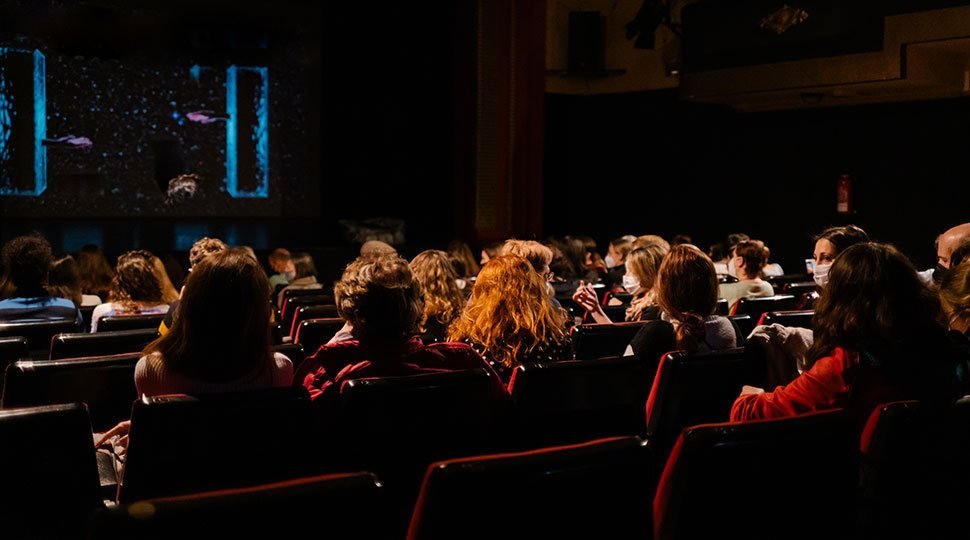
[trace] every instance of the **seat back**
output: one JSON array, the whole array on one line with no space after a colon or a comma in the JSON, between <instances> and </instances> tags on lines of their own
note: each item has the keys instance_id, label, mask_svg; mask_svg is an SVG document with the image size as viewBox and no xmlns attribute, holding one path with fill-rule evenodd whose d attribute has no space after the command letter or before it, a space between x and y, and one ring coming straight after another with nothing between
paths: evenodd
<instances>
[{"instance_id":1,"label":"seat back","mask_svg":"<svg viewBox=\"0 0 970 540\"><path fill-rule=\"evenodd\" d=\"M269 484L144 501L130 505L124 505L99 514L93 522L92 538L126 538L157 539L218 537L231 538L251 538L263 532L272 538L299 538L313 528L309 523L315 523L321 538L387 538L384 526L382 486L374 474L359 472L309 477Z\"/></svg>"},{"instance_id":2,"label":"seat back","mask_svg":"<svg viewBox=\"0 0 970 540\"><path fill-rule=\"evenodd\" d=\"M808 280L810 281L785 283L780 292L784 294L788 294L799 297L803 294L816 291L817 285L814 281Z\"/></svg>"},{"instance_id":3,"label":"seat back","mask_svg":"<svg viewBox=\"0 0 970 540\"><path fill-rule=\"evenodd\" d=\"M524 538L649 538L651 491L648 487L652 467L650 449L637 437L621 437L518 453L487 455L451 460L434 464L428 468L412 518L407 538L411 540ZM496 505L508 506L506 511L494 511Z\"/></svg>"},{"instance_id":4,"label":"seat back","mask_svg":"<svg viewBox=\"0 0 970 540\"><path fill-rule=\"evenodd\" d=\"M157 328L151 328L93 333L82 333L58 334L52 338L50 352L50 359L78 358L96 356L104 356L140 352L151 342L158 338L159 334Z\"/></svg>"},{"instance_id":5,"label":"seat back","mask_svg":"<svg viewBox=\"0 0 970 540\"><path fill-rule=\"evenodd\" d=\"M745 354L742 348L725 351L689 355L682 351L666 354L661 360L646 404L646 426L648 439L658 450L660 456L664 456L684 428L697 424L727 421L733 403L739 394L742 386L748 384L758 386L763 376L763 366L757 366Z\"/></svg>"},{"instance_id":6,"label":"seat back","mask_svg":"<svg viewBox=\"0 0 970 540\"><path fill-rule=\"evenodd\" d=\"M26 338L19 336L5 337L0 338L0 378L2 374L6 370L7 366L18 360L29 358L29 350Z\"/></svg>"},{"instance_id":7,"label":"seat back","mask_svg":"<svg viewBox=\"0 0 970 540\"><path fill-rule=\"evenodd\" d=\"M963 398L950 407L933 407L913 401L893 402L878 407L871 415L862 436L862 538L869 538L942 538L952 535L953 531L966 530L966 509L970 501L970 471L965 464L970 451L970 398Z\"/></svg>"},{"instance_id":8,"label":"seat back","mask_svg":"<svg viewBox=\"0 0 970 540\"><path fill-rule=\"evenodd\" d=\"M715 314L725 316L729 315L730 308L727 299L722 298L718 298L715 309Z\"/></svg>"},{"instance_id":9,"label":"seat back","mask_svg":"<svg viewBox=\"0 0 970 540\"><path fill-rule=\"evenodd\" d=\"M784 294L767 297L759 297L741 298L735 305L732 315L742 315L747 314L755 321L759 320L762 314L769 311L780 311L793 310L797 308L797 296Z\"/></svg>"},{"instance_id":10,"label":"seat back","mask_svg":"<svg viewBox=\"0 0 970 540\"><path fill-rule=\"evenodd\" d=\"M840 410L777 420L692 426L685 430L678 440L667 461L653 504L655 540L714 538L770 537L782 531L785 538L810 539L833 537L852 537L858 469L858 431L852 417ZM738 496L746 487L759 489L756 499Z\"/></svg>"},{"instance_id":11,"label":"seat back","mask_svg":"<svg viewBox=\"0 0 970 540\"><path fill-rule=\"evenodd\" d=\"M288 335L294 340L300 325L304 320L334 318L339 318L336 305L329 304L327 305L321 305L299 306L296 308L291 325L288 329Z\"/></svg>"},{"instance_id":12,"label":"seat back","mask_svg":"<svg viewBox=\"0 0 970 540\"><path fill-rule=\"evenodd\" d=\"M740 315L737 314L728 316L728 319L733 322L738 333L737 340L739 346L744 344L755 326L754 321L750 315L744 314Z\"/></svg>"},{"instance_id":13,"label":"seat back","mask_svg":"<svg viewBox=\"0 0 970 540\"><path fill-rule=\"evenodd\" d=\"M339 318L331 318L327 319L313 319L303 321L297 331L294 342L301 345L308 356L316 353L320 346L328 342L343 326L345 321Z\"/></svg>"},{"instance_id":14,"label":"seat back","mask_svg":"<svg viewBox=\"0 0 970 540\"><path fill-rule=\"evenodd\" d=\"M86 410L82 404L75 403L42 407L6 410L0 410L0 460L4 465L0 517L4 538L83 538L85 523L91 513L101 506L99 481L91 428Z\"/></svg>"},{"instance_id":15,"label":"seat back","mask_svg":"<svg viewBox=\"0 0 970 540\"><path fill-rule=\"evenodd\" d=\"M76 332L80 330L76 320L52 320L50 321L12 322L0 323L0 338L11 337L22 337L26 339L31 357L39 359L48 358L52 337L58 334Z\"/></svg>"},{"instance_id":16,"label":"seat back","mask_svg":"<svg viewBox=\"0 0 970 540\"><path fill-rule=\"evenodd\" d=\"M137 500L279 481L316 473L321 458L314 445L309 396L304 388L296 387L193 396L179 395L144 397L133 405L126 463L118 495L119 502L125 503Z\"/></svg>"},{"instance_id":17,"label":"seat back","mask_svg":"<svg viewBox=\"0 0 970 540\"><path fill-rule=\"evenodd\" d=\"M782 291L787 284L792 283L804 283L813 282L813 276L809 274L785 274L787 275L773 276L768 276L766 279L776 291Z\"/></svg>"},{"instance_id":18,"label":"seat back","mask_svg":"<svg viewBox=\"0 0 970 540\"><path fill-rule=\"evenodd\" d=\"M775 311L765 312L759 320L758 325L765 325L778 324L788 327L796 327L809 329L813 329L812 322L814 314L814 310L800 310L796 311Z\"/></svg>"},{"instance_id":19,"label":"seat back","mask_svg":"<svg viewBox=\"0 0 970 540\"><path fill-rule=\"evenodd\" d=\"M512 374L509 390L514 408L514 422L517 428L519 442L529 447L584 441L602 437L626 435L640 435L644 433L643 412L654 374L645 362L633 356L585 360L581 360L519 365Z\"/></svg>"},{"instance_id":20,"label":"seat back","mask_svg":"<svg viewBox=\"0 0 970 540\"><path fill-rule=\"evenodd\" d=\"M635 335L645 323L641 322L623 322L610 324L583 324L574 326L570 333L576 359L591 359L622 356Z\"/></svg>"},{"instance_id":21,"label":"seat back","mask_svg":"<svg viewBox=\"0 0 970 540\"><path fill-rule=\"evenodd\" d=\"M81 332L90 332L92 317L95 306L80 306L79 309L81 313L82 319L82 325Z\"/></svg>"},{"instance_id":22,"label":"seat back","mask_svg":"<svg viewBox=\"0 0 970 540\"><path fill-rule=\"evenodd\" d=\"M93 429L98 432L104 431L129 417L132 403L137 397L134 381L134 372L141 353L110 356L41 361L18 361L8 367L4 382L2 403L4 408L49 405L76 402L84 402L89 410Z\"/></svg>"},{"instance_id":23,"label":"seat back","mask_svg":"<svg viewBox=\"0 0 970 540\"><path fill-rule=\"evenodd\" d=\"M166 314L144 314L142 315L120 315L108 316L101 318L98 322L97 333L127 330L144 329L158 329Z\"/></svg>"},{"instance_id":24,"label":"seat back","mask_svg":"<svg viewBox=\"0 0 970 540\"><path fill-rule=\"evenodd\" d=\"M295 312L299 307L317 305L333 305L334 301L333 296L322 294L321 289L310 289L318 294L308 294L300 296L285 297L281 312L282 319L281 323L284 330L291 329ZM291 291L284 291L284 293Z\"/></svg>"},{"instance_id":25,"label":"seat back","mask_svg":"<svg viewBox=\"0 0 970 540\"><path fill-rule=\"evenodd\" d=\"M292 362L294 369L298 368L306 356L304 349L301 345L294 343L289 343L287 344L277 345L273 347L274 352L278 352L288 357Z\"/></svg>"}]
</instances>

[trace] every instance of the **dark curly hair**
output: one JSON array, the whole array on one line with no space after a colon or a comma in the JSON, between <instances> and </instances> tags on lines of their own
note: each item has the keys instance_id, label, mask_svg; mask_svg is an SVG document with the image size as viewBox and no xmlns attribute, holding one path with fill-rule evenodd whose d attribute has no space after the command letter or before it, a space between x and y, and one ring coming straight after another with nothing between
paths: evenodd
<instances>
[{"instance_id":1,"label":"dark curly hair","mask_svg":"<svg viewBox=\"0 0 970 540\"><path fill-rule=\"evenodd\" d=\"M112 281L109 297L110 301L119 302L126 310L138 311L137 302L162 302L162 291L161 286L154 272L152 261L154 257L151 253L143 250L136 250L127 252L119 256L116 267L116 273Z\"/></svg>"},{"instance_id":2,"label":"dark curly hair","mask_svg":"<svg viewBox=\"0 0 970 540\"><path fill-rule=\"evenodd\" d=\"M0 260L8 278L18 291L31 292L37 292L44 291L42 287L47 278L53 260L53 256L50 244L44 237L38 234L33 234L14 238L5 244L0 255Z\"/></svg>"}]
</instances>

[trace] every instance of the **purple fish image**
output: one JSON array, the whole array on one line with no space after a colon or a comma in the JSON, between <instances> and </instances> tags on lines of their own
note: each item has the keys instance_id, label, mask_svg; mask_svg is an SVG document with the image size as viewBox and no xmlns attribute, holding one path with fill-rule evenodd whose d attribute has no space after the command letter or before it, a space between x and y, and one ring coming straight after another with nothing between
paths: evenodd
<instances>
[{"instance_id":1,"label":"purple fish image","mask_svg":"<svg viewBox=\"0 0 970 540\"><path fill-rule=\"evenodd\" d=\"M230 119L226 116L217 116L215 111L210 110L200 110L196 111L193 111L186 114L186 118L191 121L205 124L209 124L221 121L227 121Z\"/></svg>"},{"instance_id":2,"label":"purple fish image","mask_svg":"<svg viewBox=\"0 0 970 540\"><path fill-rule=\"evenodd\" d=\"M73 135L62 136L64 137L52 138L46 138L42 140L42 143L50 147L61 148L89 148L93 146L92 141L86 137L77 137Z\"/></svg>"}]
</instances>

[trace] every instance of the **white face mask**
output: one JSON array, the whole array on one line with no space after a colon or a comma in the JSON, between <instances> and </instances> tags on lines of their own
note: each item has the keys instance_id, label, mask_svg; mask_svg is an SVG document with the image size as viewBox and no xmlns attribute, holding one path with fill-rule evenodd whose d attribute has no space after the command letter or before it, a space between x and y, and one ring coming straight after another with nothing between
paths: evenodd
<instances>
[{"instance_id":1,"label":"white face mask","mask_svg":"<svg viewBox=\"0 0 970 540\"><path fill-rule=\"evenodd\" d=\"M625 290L632 295L636 294L640 291L641 287L639 282L636 277L629 274L625 274L622 279L622 283Z\"/></svg>"},{"instance_id":2,"label":"white face mask","mask_svg":"<svg viewBox=\"0 0 970 540\"><path fill-rule=\"evenodd\" d=\"M816 283L819 287L824 287L828 282L828 273L832 263L826 263L822 264L816 264L814 268L813 278Z\"/></svg>"},{"instance_id":3,"label":"white face mask","mask_svg":"<svg viewBox=\"0 0 970 540\"><path fill-rule=\"evenodd\" d=\"M605 258L605 263L608 269L611 269L617 266L617 264L615 260L612 256L608 254Z\"/></svg>"}]
</instances>

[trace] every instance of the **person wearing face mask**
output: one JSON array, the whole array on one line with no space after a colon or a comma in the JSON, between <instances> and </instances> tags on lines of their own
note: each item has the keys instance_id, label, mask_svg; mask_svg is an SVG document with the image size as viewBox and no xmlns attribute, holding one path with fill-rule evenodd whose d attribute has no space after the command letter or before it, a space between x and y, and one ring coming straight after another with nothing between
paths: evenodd
<instances>
[{"instance_id":1,"label":"person wearing face mask","mask_svg":"<svg viewBox=\"0 0 970 540\"><path fill-rule=\"evenodd\" d=\"M937 263L934 268L919 272L920 278L929 285L940 285L945 278L951 267L956 266L960 261L953 261L953 254L958 251L963 254L962 246L970 241L970 223L963 223L952 228L943 233L936 239L937 257Z\"/></svg>"},{"instance_id":2,"label":"person wearing face mask","mask_svg":"<svg viewBox=\"0 0 970 540\"><path fill-rule=\"evenodd\" d=\"M658 318L659 314L656 304L654 289L660 264L667 251L661 245L653 245L632 250L626 257L626 273L622 276L623 289L633 296L631 302L625 313L625 321L638 321ZM591 285L581 281L572 299L587 311L587 316L597 323L613 323L604 311Z\"/></svg>"},{"instance_id":3,"label":"person wearing face mask","mask_svg":"<svg viewBox=\"0 0 970 540\"><path fill-rule=\"evenodd\" d=\"M723 254L723 259L713 261L715 269L717 274L736 276L736 271L734 267L734 250L737 245L742 242L750 239L749 235L742 233L732 233L727 236L725 240L721 243L722 249L717 251Z\"/></svg>"},{"instance_id":4,"label":"person wearing face mask","mask_svg":"<svg viewBox=\"0 0 970 540\"><path fill-rule=\"evenodd\" d=\"M625 236L612 240L609 244L608 252L604 261L608 269L607 273L604 279L605 284L610 290L617 291L622 290L623 286L623 277L626 273L626 259L629 253L633 248L632 243L635 237L631 240L631 236Z\"/></svg>"},{"instance_id":5,"label":"person wearing face mask","mask_svg":"<svg viewBox=\"0 0 970 540\"><path fill-rule=\"evenodd\" d=\"M819 288L824 288L828 280L828 272L837 255L841 252L855 244L870 241L869 237L865 231L856 225L847 225L828 228L815 237L814 262L814 269L813 278Z\"/></svg>"},{"instance_id":6,"label":"person wearing face mask","mask_svg":"<svg viewBox=\"0 0 970 540\"><path fill-rule=\"evenodd\" d=\"M767 251L762 242L757 240L748 240L738 244L735 248L732 260L739 281L735 283L725 283L719 285L719 297L727 299L728 305L732 307L741 298L774 296L774 291L771 285L760 277L763 268L767 260Z\"/></svg>"}]
</instances>

